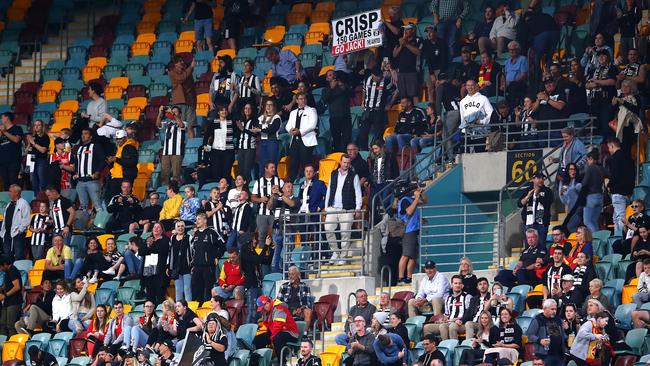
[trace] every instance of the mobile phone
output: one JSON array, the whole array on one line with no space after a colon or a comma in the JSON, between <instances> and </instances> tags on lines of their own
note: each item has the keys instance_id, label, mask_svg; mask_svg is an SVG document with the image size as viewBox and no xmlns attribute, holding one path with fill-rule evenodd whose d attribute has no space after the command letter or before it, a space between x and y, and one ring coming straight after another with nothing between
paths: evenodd
<instances>
[{"instance_id":1,"label":"mobile phone","mask_svg":"<svg viewBox=\"0 0 650 366\"><path fill-rule=\"evenodd\" d=\"M495 288L495 295L497 296L501 296L502 294L502 290L501 288L497 288L496 290Z\"/></svg>"}]
</instances>

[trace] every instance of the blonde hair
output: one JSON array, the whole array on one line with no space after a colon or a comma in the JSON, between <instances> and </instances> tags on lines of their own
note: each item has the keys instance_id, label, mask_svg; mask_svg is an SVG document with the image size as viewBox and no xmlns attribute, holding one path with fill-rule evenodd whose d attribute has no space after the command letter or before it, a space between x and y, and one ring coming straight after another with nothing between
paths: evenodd
<instances>
[{"instance_id":1,"label":"blonde hair","mask_svg":"<svg viewBox=\"0 0 650 366\"><path fill-rule=\"evenodd\" d=\"M466 273L470 275L473 274L473 265L471 259L469 259L468 257L464 257L460 259L459 272L460 273L462 274L461 270L462 268L462 264L464 261L468 264L469 268L468 273Z\"/></svg>"}]
</instances>

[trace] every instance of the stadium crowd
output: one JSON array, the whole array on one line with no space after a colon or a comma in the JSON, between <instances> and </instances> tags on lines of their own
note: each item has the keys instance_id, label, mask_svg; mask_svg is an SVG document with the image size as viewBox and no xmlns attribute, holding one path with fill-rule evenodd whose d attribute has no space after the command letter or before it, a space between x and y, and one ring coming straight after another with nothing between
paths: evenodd
<instances>
[{"instance_id":1,"label":"stadium crowd","mask_svg":"<svg viewBox=\"0 0 650 366\"><path fill-rule=\"evenodd\" d=\"M376 195L407 170L416 154L444 142L449 161L458 153L559 147L555 186L539 171L519 200L526 244L515 267L499 271L494 280L475 276L470 258L461 258L459 272L448 279L432 261L418 263L419 209L427 201L421 188L384 193L383 201L395 199L395 215L402 224L400 259L395 270L399 285L412 285L415 291L400 302L383 292L374 306L365 289L358 289L342 333L335 338L347 366L448 365L449 340L463 341L456 362L471 366L482 363L507 365L529 360L534 365L628 365L619 361L643 355L628 341L650 322L650 232L643 199L631 200L636 178L634 143L645 128L647 93L645 36L640 29L643 5L636 1L596 0L589 20L589 45L570 58L562 47L558 13L575 20L578 7L552 7L556 18L537 0L530 0L524 10L511 1L481 2L485 18L467 33L462 26L476 2L467 0L432 0L428 10L433 19L420 36L418 24L402 18L400 6L385 6L382 47L334 57L333 65L320 76L316 67L306 67L291 49L264 45L273 77L263 81L256 73L256 59L245 59L238 73L232 56L218 56L218 71L208 77L208 117L198 117L196 59L176 53L166 69L171 87L168 103L160 104L152 121L157 133L147 138L143 119L129 123L108 109L106 81L93 80L86 85L88 105L75 116L71 127L51 133L49 120L33 119L25 133L12 112L2 113L0 129L0 178L9 198L0 229L4 283L0 297L0 335L56 341L56 334L69 334L69 348L91 365L180 365L187 334L197 335L202 365L223 366L239 359L240 351L250 349L248 363L264 366L267 353L280 362L285 346L299 354L298 366L320 366L322 361L314 352L314 324L323 331L332 325L322 322L302 268L284 263L297 234L285 223L298 224L305 235L322 226L327 233L310 244L335 266L354 262L351 230ZM181 22L193 20L197 53L238 47L243 28L266 16L274 1L225 0L225 19L216 32L211 0L188 1ZM598 271L593 234L613 223L611 251L627 259L618 293L604 292L611 273ZM152 138L163 142L156 154L161 189L137 190L140 152ZM569 120L581 115L593 116L593 134L604 137L602 146L587 146ZM53 349L28 343L24 351L32 365L62 365ZM637 283L627 326L617 318L623 284ZM288 279L276 293L265 293L263 283L267 274L287 272ZM551 226L552 205L559 200L567 214L563 225ZM335 154L337 166L326 173L318 164L320 153ZM190 141L196 141L198 160L187 165L184 158ZM43 263L26 284L24 262ZM426 274L420 283L411 283L419 264ZM389 111L399 108L394 126L389 125ZM351 105L362 107L355 127ZM327 51L332 39L321 40Z\"/></svg>"}]
</instances>

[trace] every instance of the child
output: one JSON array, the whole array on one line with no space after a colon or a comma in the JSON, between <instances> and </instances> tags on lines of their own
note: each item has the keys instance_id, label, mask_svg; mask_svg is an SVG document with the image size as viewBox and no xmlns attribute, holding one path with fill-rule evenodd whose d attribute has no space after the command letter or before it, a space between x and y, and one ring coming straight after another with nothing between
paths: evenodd
<instances>
[{"instance_id":1,"label":"child","mask_svg":"<svg viewBox=\"0 0 650 366\"><path fill-rule=\"evenodd\" d=\"M49 208L47 202L41 201L39 204L39 208L38 213L31 218L29 229L32 233L30 246L31 248L33 260L43 259L45 252L45 244L48 239L48 234L47 223Z\"/></svg>"},{"instance_id":2,"label":"child","mask_svg":"<svg viewBox=\"0 0 650 366\"><path fill-rule=\"evenodd\" d=\"M643 262L643 272L640 274L637 287L638 291L637 293L633 294L633 300L637 305L638 310L642 305L650 300L650 259L645 259Z\"/></svg>"},{"instance_id":3,"label":"child","mask_svg":"<svg viewBox=\"0 0 650 366\"><path fill-rule=\"evenodd\" d=\"M63 128L60 133L58 137L65 141L63 142L65 143L64 150L65 152L69 152L71 151L71 147L70 140L72 133L71 134L71 129L67 128Z\"/></svg>"},{"instance_id":4,"label":"child","mask_svg":"<svg viewBox=\"0 0 650 366\"><path fill-rule=\"evenodd\" d=\"M52 184L55 184L60 181L60 190L71 189L71 183L70 174L75 172L71 162L71 154L69 148L65 146L70 144L66 140L58 136L54 141L55 145L55 150L50 156L50 160Z\"/></svg>"},{"instance_id":5,"label":"child","mask_svg":"<svg viewBox=\"0 0 650 366\"><path fill-rule=\"evenodd\" d=\"M124 259L123 255L117 250L115 239L109 238L106 242L106 252L104 255L107 261L111 262L111 266L107 269L103 271L104 274L109 275L113 275L118 274L113 278L118 281L126 269L126 265L123 263Z\"/></svg>"}]
</instances>

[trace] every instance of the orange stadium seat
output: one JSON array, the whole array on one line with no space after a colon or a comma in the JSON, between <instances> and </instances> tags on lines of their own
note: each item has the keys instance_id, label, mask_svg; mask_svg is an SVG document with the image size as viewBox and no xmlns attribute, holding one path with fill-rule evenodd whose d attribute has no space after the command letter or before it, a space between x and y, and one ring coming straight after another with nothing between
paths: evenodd
<instances>
[{"instance_id":1,"label":"orange stadium seat","mask_svg":"<svg viewBox=\"0 0 650 366\"><path fill-rule=\"evenodd\" d=\"M162 16L161 16L160 12L145 12L141 20L143 22L149 22L154 24L158 24L161 20Z\"/></svg>"},{"instance_id":2,"label":"orange stadium seat","mask_svg":"<svg viewBox=\"0 0 650 366\"><path fill-rule=\"evenodd\" d=\"M157 24L152 22L141 21L138 25L136 29L138 34L155 32Z\"/></svg>"},{"instance_id":3,"label":"orange stadium seat","mask_svg":"<svg viewBox=\"0 0 650 366\"><path fill-rule=\"evenodd\" d=\"M62 87L62 82L58 80L51 80L49 81L45 81L41 87L41 90L50 90L54 91L58 93L61 91Z\"/></svg>"},{"instance_id":4,"label":"orange stadium seat","mask_svg":"<svg viewBox=\"0 0 650 366\"><path fill-rule=\"evenodd\" d=\"M150 52L151 48L151 44L144 42L136 42L131 45L131 50L132 56L148 56Z\"/></svg>"},{"instance_id":5,"label":"orange stadium seat","mask_svg":"<svg viewBox=\"0 0 650 366\"><path fill-rule=\"evenodd\" d=\"M216 56L217 58L225 55L229 55L233 60L236 58L236 50L232 49L222 49L218 51L217 50Z\"/></svg>"},{"instance_id":6,"label":"orange stadium seat","mask_svg":"<svg viewBox=\"0 0 650 366\"><path fill-rule=\"evenodd\" d=\"M125 89L120 86L108 86L105 90L104 96L106 100L121 99L123 95Z\"/></svg>"},{"instance_id":7,"label":"orange stadium seat","mask_svg":"<svg viewBox=\"0 0 650 366\"><path fill-rule=\"evenodd\" d=\"M64 101L59 104L59 110L68 110L73 112L74 113L78 112L79 106L79 102L76 100L66 100L68 101Z\"/></svg>"},{"instance_id":8,"label":"orange stadium seat","mask_svg":"<svg viewBox=\"0 0 650 366\"><path fill-rule=\"evenodd\" d=\"M74 114L71 110L63 110L59 109L54 112L54 123L50 129L50 133L56 133L60 132L64 128L70 128Z\"/></svg>"},{"instance_id":9,"label":"orange stadium seat","mask_svg":"<svg viewBox=\"0 0 650 366\"><path fill-rule=\"evenodd\" d=\"M285 50L289 50L295 54L297 56L299 56L301 52L301 47L298 45L287 45L282 48L283 52Z\"/></svg>"},{"instance_id":10,"label":"orange stadium seat","mask_svg":"<svg viewBox=\"0 0 650 366\"><path fill-rule=\"evenodd\" d=\"M135 121L139 120L142 112L142 108L135 106L124 106L122 109L122 120L129 121Z\"/></svg>"},{"instance_id":11,"label":"orange stadium seat","mask_svg":"<svg viewBox=\"0 0 650 366\"><path fill-rule=\"evenodd\" d=\"M305 44L319 44L324 40L325 36L325 34L321 32L309 32L305 34L304 39Z\"/></svg>"},{"instance_id":12,"label":"orange stadium seat","mask_svg":"<svg viewBox=\"0 0 650 366\"><path fill-rule=\"evenodd\" d=\"M285 33L286 31L285 26L283 26L277 25L279 26L274 26L267 29L264 34L263 37L266 42L275 43L281 43L284 38Z\"/></svg>"},{"instance_id":13,"label":"orange stadium seat","mask_svg":"<svg viewBox=\"0 0 650 366\"><path fill-rule=\"evenodd\" d=\"M146 107L148 102L146 97L133 97L135 98L130 98L127 102L127 106L140 108L142 110Z\"/></svg>"},{"instance_id":14,"label":"orange stadium seat","mask_svg":"<svg viewBox=\"0 0 650 366\"><path fill-rule=\"evenodd\" d=\"M297 24L302 24L306 23L307 18L307 14L303 13L289 13L287 16L287 23L289 26Z\"/></svg>"},{"instance_id":15,"label":"orange stadium seat","mask_svg":"<svg viewBox=\"0 0 650 366\"><path fill-rule=\"evenodd\" d=\"M321 2L317 3L314 10L317 11L325 12L330 14L334 11L336 7L336 3L334 2Z\"/></svg>"},{"instance_id":16,"label":"orange stadium seat","mask_svg":"<svg viewBox=\"0 0 650 366\"><path fill-rule=\"evenodd\" d=\"M44 103L55 102L57 98L57 92L53 90L40 90L38 93L38 102L40 103Z\"/></svg>"},{"instance_id":17,"label":"orange stadium seat","mask_svg":"<svg viewBox=\"0 0 650 366\"><path fill-rule=\"evenodd\" d=\"M327 185L329 184L329 180L333 171L338 168L338 161L330 159L322 159L319 163L319 171L318 171L320 179Z\"/></svg>"},{"instance_id":18,"label":"orange stadium seat","mask_svg":"<svg viewBox=\"0 0 650 366\"><path fill-rule=\"evenodd\" d=\"M310 16L310 21L313 23L329 22L330 21L331 13L326 12L322 11L314 11Z\"/></svg>"},{"instance_id":19,"label":"orange stadium seat","mask_svg":"<svg viewBox=\"0 0 650 366\"><path fill-rule=\"evenodd\" d=\"M195 36L195 34L193 30L189 30L191 31L185 31L180 33L178 39L181 40L187 40L196 41Z\"/></svg>"},{"instance_id":20,"label":"orange stadium seat","mask_svg":"<svg viewBox=\"0 0 650 366\"><path fill-rule=\"evenodd\" d=\"M129 86L129 81L128 77L114 77L116 78L112 78L109 83L109 86L119 86L125 89Z\"/></svg>"},{"instance_id":21,"label":"orange stadium seat","mask_svg":"<svg viewBox=\"0 0 650 366\"><path fill-rule=\"evenodd\" d=\"M195 41L186 39L184 40L178 39L175 43L175 53L191 53L193 50L194 46L194 42Z\"/></svg>"},{"instance_id":22,"label":"orange stadium seat","mask_svg":"<svg viewBox=\"0 0 650 366\"><path fill-rule=\"evenodd\" d=\"M85 82L88 82L95 79L99 79L101 76L102 72L102 68L101 68L97 66L87 66L83 68L82 72L83 78Z\"/></svg>"},{"instance_id":23,"label":"orange stadium seat","mask_svg":"<svg viewBox=\"0 0 650 366\"><path fill-rule=\"evenodd\" d=\"M330 25L327 21L322 23L312 23L309 29L309 32L320 32L326 35L330 35Z\"/></svg>"}]
</instances>

